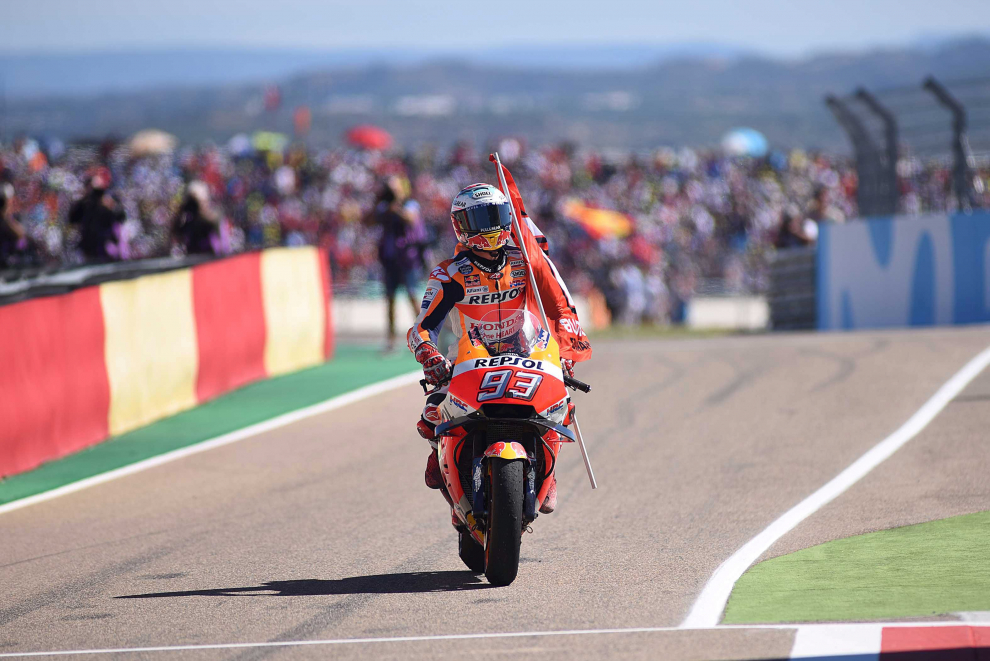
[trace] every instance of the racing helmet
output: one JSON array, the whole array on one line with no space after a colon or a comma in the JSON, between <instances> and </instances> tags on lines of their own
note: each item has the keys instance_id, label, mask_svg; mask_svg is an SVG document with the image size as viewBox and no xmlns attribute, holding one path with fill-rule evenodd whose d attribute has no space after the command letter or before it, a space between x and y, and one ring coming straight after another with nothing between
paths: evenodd
<instances>
[{"instance_id":1,"label":"racing helmet","mask_svg":"<svg viewBox=\"0 0 990 661\"><path fill-rule=\"evenodd\" d=\"M503 247L510 239L511 223L510 205L504 194L497 188L487 184L479 183L468 186L460 191L452 202L451 219L455 233L459 242L471 248L487 251L494 251Z\"/></svg>"}]
</instances>

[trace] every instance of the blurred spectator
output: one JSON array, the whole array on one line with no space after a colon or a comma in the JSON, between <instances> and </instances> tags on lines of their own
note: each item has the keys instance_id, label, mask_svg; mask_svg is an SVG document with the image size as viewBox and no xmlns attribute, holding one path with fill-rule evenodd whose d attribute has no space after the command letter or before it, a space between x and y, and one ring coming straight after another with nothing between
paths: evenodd
<instances>
[{"instance_id":1,"label":"blurred spectator","mask_svg":"<svg viewBox=\"0 0 990 661\"><path fill-rule=\"evenodd\" d=\"M395 317L395 299L398 288L403 285L414 315L419 313L418 284L422 277L425 266L424 255L426 236L418 205L415 201L407 198L406 189L407 183L394 175L386 181L375 207L373 222L382 229L378 245L378 254L383 270L385 294L387 305L387 328L386 351L394 350L396 336Z\"/></svg>"},{"instance_id":2,"label":"blurred spectator","mask_svg":"<svg viewBox=\"0 0 990 661\"><path fill-rule=\"evenodd\" d=\"M0 184L0 269L28 266L32 261L32 247L31 242L23 226L15 216L13 209L14 203L14 188L10 183Z\"/></svg>"},{"instance_id":3,"label":"blurred spectator","mask_svg":"<svg viewBox=\"0 0 990 661\"><path fill-rule=\"evenodd\" d=\"M209 190L206 184L201 181L193 181L188 185L186 194L173 221L173 255L177 247L180 254L221 254L219 217L210 204Z\"/></svg>"},{"instance_id":4,"label":"blurred spectator","mask_svg":"<svg viewBox=\"0 0 990 661\"><path fill-rule=\"evenodd\" d=\"M818 233L818 227L816 222L809 218L804 218L798 210L793 208L782 212L780 225L774 246L778 249L783 249L811 245L817 241Z\"/></svg>"},{"instance_id":5,"label":"blurred spectator","mask_svg":"<svg viewBox=\"0 0 990 661\"><path fill-rule=\"evenodd\" d=\"M0 180L14 183L13 215L18 225L4 221L6 247L19 226L28 240L29 255L46 266L71 266L90 260L160 257L185 252L221 254L284 245L319 245L328 251L336 292L347 295L379 295L384 288L394 317L394 294L403 286L409 295L423 275L421 254L429 237L436 237L437 258L451 254L454 244L449 228L450 199L465 185L494 178L484 150L462 141L446 149L427 145L408 152L353 148L309 149L277 134L235 136L227 145L184 146L168 154L136 154L126 145L65 145L23 139L0 149ZM772 152L764 158L733 157L718 151L664 148L651 153L627 154L587 150L576 144L531 148L515 140L510 167L531 213L549 240L554 260L574 293L599 302L601 314L625 323L675 323L683 317L684 303L697 293L763 292L767 286L768 257L777 247L813 243L818 222L839 222L856 217L857 178L851 158L802 151ZM905 157L898 167L904 214L953 211L950 163ZM990 162L983 160L976 167L977 205L990 209ZM608 210L619 225L590 225L574 215L575 208Z\"/></svg>"},{"instance_id":6,"label":"blurred spectator","mask_svg":"<svg viewBox=\"0 0 990 661\"><path fill-rule=\"evenodd\" d=\"M109 169L100 167L91 173L87 181L85 195L72 206L68 215L68 222L79 227L80 233L80 248L89 262L102 262L121 258L118 245L121 237L121 227L124 221L124 214L116 200L108 192L111 179Z\"/></svg>"}]
</instances>

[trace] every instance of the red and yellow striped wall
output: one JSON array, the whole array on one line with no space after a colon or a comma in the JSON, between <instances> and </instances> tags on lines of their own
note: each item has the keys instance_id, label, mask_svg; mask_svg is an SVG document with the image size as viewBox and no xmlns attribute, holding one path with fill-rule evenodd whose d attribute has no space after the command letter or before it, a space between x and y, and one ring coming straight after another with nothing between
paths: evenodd
<instances>
[{"instance_id":1,"label":"red and yellow striped wall","mask_svg":"<svg viewBox=\"0 0 990 661\"><path fill-rule=\"evenodd\" d=\"M250 382L311 366L330 358L332 351L331 288L326 254L314 248L281 248L224 259L200 266L80 289L74 292L0 307L0 477L16 474L198 404Z\"/></svg>"}]
</instances>

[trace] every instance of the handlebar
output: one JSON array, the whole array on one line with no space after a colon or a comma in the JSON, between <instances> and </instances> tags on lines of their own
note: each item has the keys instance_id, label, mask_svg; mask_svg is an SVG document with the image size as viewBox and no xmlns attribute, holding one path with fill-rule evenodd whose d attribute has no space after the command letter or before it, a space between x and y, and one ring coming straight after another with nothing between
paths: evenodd
<instances>
[{"instance_id":1,"label":"handlebar","mask_svg":"<svg viewBox=\"0 0 990 661\"><path fill-rule=\"evenodd\" d=\"M434 386L432 390L430 389L429 384L426 379L421 379L419 383L423 389L425 395L427 396L436 392L449 383L450 379L449 378Z\"/></svg>"},{"instance_id":2,"label":"handlebar","mask_svg":"<svg viewBox=\"0 0 990 661\"><path fill-rule=\"evenodd\" d=\"M566 374L564 376L564 381L565 385L574 389L587 393L591 391L591 386L588 384Z\"/></svg>"}]
</instances>

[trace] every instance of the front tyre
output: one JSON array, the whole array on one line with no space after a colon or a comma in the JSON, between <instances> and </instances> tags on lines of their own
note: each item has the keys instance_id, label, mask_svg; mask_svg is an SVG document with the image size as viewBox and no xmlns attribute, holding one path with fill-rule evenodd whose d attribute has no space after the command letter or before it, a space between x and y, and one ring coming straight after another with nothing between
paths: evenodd
<instances>
[{"instance_id":1,"label":"front tyre","mask_svg":"<svg viewBox=\"0 0 990 661\"><path fill-rule=\"evenodd\" d=\"M507 586L516 578L519 563L524 495L524 463L520 460L506 460L492 457L488 461L490 481L488 519L488 529L485 540L485 575L490 584L496 586Z\"/></svg>"},{"instance_id":2,"label":"front tyre","mask_svg":"<svg viewBox=\"0 0 990 661\"><path fill-rule=\"evenodd\" d=\"M458 543L459 556L469 570L477 574L485 573L485 552L483 547L476 541L468 530L459 528L458 533L459 538Z\"/></svg>"}]
</instances>

